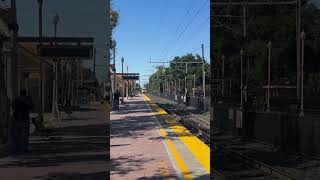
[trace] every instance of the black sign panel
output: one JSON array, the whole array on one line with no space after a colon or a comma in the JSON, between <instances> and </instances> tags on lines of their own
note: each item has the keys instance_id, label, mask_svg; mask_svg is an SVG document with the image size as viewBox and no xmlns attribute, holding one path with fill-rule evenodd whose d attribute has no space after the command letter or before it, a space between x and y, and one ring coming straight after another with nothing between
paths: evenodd
<instances>
[{"instance_id":1,"label":"black sign panel","mask_svg":"<svg viewBox=\"0 0 320 180\"><path fill-rule=\"evenodd\" d=\"M139 80L139 76L123 76L123 79L126 80Z\"/></svg>"},{"instance_id":2,"label":"black sign panel","mask_svg":"<svg viewBox=\"0 0 320 180\"><path fill-rule=\"evenodd\" d=\"M41 45L43 46L38 46L39 50L40 57L45 58L73 58L86 59L90 59L92 58L93 48L91 45L52 45L54 46L48 45Z\"/></svg>"}]
</instances>

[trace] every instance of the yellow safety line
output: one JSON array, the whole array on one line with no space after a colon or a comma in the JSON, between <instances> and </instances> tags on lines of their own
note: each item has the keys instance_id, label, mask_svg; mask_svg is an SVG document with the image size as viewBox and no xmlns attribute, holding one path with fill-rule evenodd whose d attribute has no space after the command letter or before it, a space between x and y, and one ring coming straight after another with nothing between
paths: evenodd
<instances>
[{"instance_id":1,"label":"yellow safety line","mask_svg":"<svg viewBox=\"0 0 320 180\"><path fill-rule=\"evenodd\" d=\"M179 169L179 170L182 174L184 179L188 180L192 180L193 179L191 173L188 168L186 164L181 156L177 150L175 146L167 135L166 131L162 128L160 126L159 132L160 130L160 133L163 137L164 138L169 150L171 153ZM149 103L151 101L148 97L144 95L144 99Z\"/></svg>"},{"instance_id":2,"label":"yellow safety line","mask_svg":"<svg viewBox=\"0 0 320 180\"><path fill-rule=\"evenodd\" d=\"M149 104L158 112L157 114L162 116L166 122L166 123L170 125L170 127L173 131L179 138L187 147L194 156L204 168L209 175L210 173L210 148L198 138L195 136L187 129L173 118L169 116L168 117L168 113L157 105L155 104ZM150 103L151 99L145 96L145 100Z\"/></svg>"},{"instance_id":3,"label":"yellow safety line","mask_svg":"<svg viewBox=\"0 0 320 180\"><path fill-rule=\"evenodd\" d=\"M167 135L166 131L162 128L160 128L160 132L162 136L163 136L168 147L171 153L174 158L177 165L180 171L183 175L183 178L186 180L191 180L193 179L191 174L186 164L176 149L174 145L171 141L167 136Z\"/></svg>"}]
</instances>

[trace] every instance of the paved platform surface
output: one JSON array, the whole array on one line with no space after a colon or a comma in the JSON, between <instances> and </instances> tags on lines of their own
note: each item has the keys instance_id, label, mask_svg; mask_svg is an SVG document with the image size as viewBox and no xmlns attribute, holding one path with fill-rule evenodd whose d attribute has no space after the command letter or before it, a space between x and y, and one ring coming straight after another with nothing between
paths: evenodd
<instances>
[{"instance_id":1,"label":"paved platform surface","mask_svg":"<svg viewBox=\"0 0 320 180\"><path fill-rule=\"evenodd\" d=\"M109 179L107 157L109 145L107 139L108 120L105 113L105 109L100 105L93 105L89 106L82 106L78 111L74 112L69 116L63 114L63 118L59 128L56 129L49 140L45 138L37 136L30 136L30 152L23 155L15 156L11 156L0 159L0 179L3 180L84 180L105 180Z\"/></svg>"},{"instance_id":2,"label":"paved platform surface","mask_svg":"<svg viewBox=\"0 0 320 180\"><path fill-rule=\"evenodd\" d=\"M128 100L126 105L120 106L120 110L111 113L111 138L110 142L111 156L111 179L135 179L139 180L164 179L199 179L204 180L209 179L210 159L210 150L208 146L203 143L186 129L179 124L173 119L162 109L145 96L141 95Z\"/></svg>"}]
</instances>

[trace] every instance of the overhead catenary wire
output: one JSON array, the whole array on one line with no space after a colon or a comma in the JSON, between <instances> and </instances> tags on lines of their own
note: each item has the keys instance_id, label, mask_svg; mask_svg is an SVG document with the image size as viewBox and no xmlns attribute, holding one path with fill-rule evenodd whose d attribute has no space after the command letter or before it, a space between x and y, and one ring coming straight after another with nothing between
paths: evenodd
<instances>
[{"instance_id":1,"label":"overhead catenary wire","mask_svg":"<svg viewBox=\"0 0 320 180\"><path fill-rule=\"evenodd\" d=\"M195 7L193 6L194 0L191 0L191 2L187 9L186 13L184 15L181 19L180 22L175 30L173 34L173 36L175 36L180 28L183 24L186 18L190 13L190 11ZM162 55L167 51L169 50L169 46L174 40L175 39L170 39L172 40L169 40L167 44L165 49L162 51Z\"/></svg>"},{"instance_id":2,"label":"overhead catenary wire","mask_svg":"<svg viewBox=\"0 0 320 180\"><path fill-rule=\"evenodd\" d=\"M177 43L180 39L182 36L187 30L194 21L198 16L203 9L209 1L210 0L206 0L194 15L189 22L185 27L180 33L175 41L175 42L172 49L174 49ZM170 48L166 53L164 57L166 59L167 56L170 50Z\"/></svg>"},{"instance_id":3,"label":"overhead catenary wire","mask_svg":"<svg viewBox=\"0 0 320 180\"><path fill-rule=\"evenodd\" d=\"M184 49L184 47L189 43L184 42L186 43L182 43L182 46L178 49L176 49L177 52L183 49ZM210 20L210 15L209 17L204 20L206 21L203 21L203 22L199 24L199 28L200 27L208 21ZM192 39L197 36L196 35L197 35L199 35L201 31L199 31L196 33L197 34L191 37L194 37ZM204 28L200 29L202 30L206 29ZM190 40L189 38L188 40ZM201 49L200 47L199 49Z\"/></svg>"}]
</instances>

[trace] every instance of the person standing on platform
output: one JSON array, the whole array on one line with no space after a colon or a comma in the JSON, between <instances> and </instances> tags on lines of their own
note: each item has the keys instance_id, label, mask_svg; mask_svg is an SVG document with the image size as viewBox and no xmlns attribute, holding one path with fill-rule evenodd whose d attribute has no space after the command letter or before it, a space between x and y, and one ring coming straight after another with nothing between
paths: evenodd
<instances>
[{"instance_id":1,"label":"person standing on platform","mask_svg":"<svg viewBox=\"0 0 320 180\"><path fill-rule=\"evenodd\" d=\"M14 121L14 132L15 152L18 153L24 153L28 151L29 138L30 120L29 112L33 107L32 97L28 96L26 90L21 90L20 95L14 100L13 107L14 113L13 111Z\"/></svg>"},{"instance_id":2,"label":"person standing on platform","mask_svg":"<svg viewBox=\"0 0 320 180\"><path fill-rule=\"evenodd\" d=\"M116 92L114 94L114 104L115 110L118 110L119 108L119 102L120 94L118 90L116 90Z\"/></svg>"}]
</instances>

